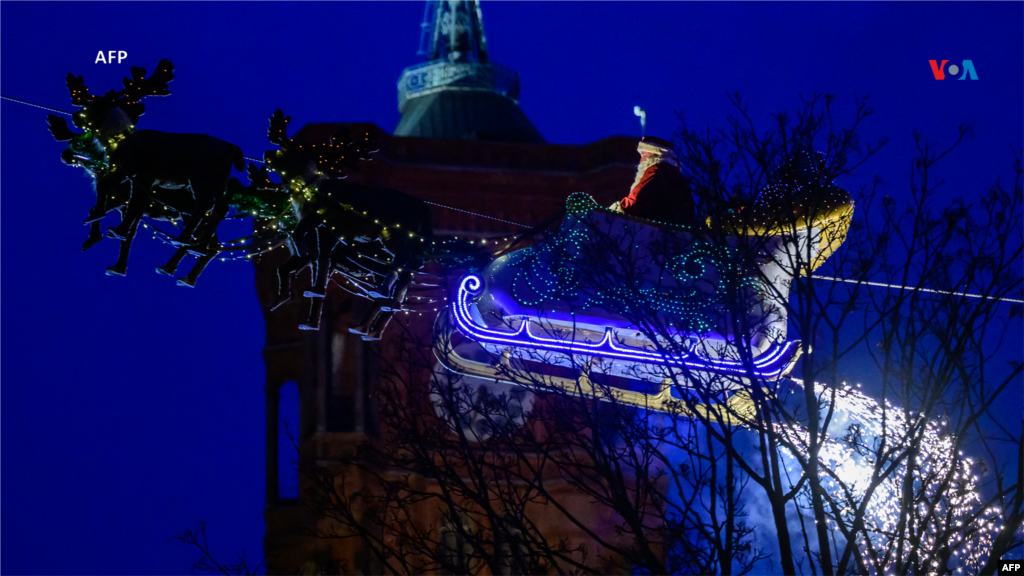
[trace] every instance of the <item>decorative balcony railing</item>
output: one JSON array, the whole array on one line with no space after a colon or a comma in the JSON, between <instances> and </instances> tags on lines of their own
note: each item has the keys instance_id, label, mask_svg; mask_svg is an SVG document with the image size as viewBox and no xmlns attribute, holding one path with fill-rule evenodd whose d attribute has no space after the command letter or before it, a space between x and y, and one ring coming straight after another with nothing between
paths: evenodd
<instances>
[{"instance_id":1,"label":"decorative balcony railing","mask_svg":"<svg viewBox=\"0 0 1024 576\"><path fill-rule=\"evenodd\" d=\"M508 68L492 63L483 64L471 63L453 63L441 61L432 61L406 68L398 81L398 102L400 112L408 99L428 94L443 88L453 88L496 92L518 103L519 89L519 78L518 73Z\"/></svg>"}]
</instances>

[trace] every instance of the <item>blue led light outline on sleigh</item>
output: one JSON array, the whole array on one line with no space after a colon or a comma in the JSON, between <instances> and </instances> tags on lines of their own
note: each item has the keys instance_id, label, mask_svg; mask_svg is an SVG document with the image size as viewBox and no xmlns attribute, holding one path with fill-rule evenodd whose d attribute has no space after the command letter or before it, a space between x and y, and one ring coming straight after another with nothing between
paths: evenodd
<instances>
[{"instance_id":1,"label":"blue led light outline on sleigh","mask_svg":"<svg viewBox=\"0 0 1024 576\"><path fill-rule=\"evenodd\" d=\"M469 300L472 294L478 294L484 284L477 274L468 274L460 280L456 296L450 304L450 311L460 332L478 342L503 345L518 346L554 352L584 354L640 362L682 367L697 371L708 371L741 375L751 375L741 361L714 359L701 356L694 345L681 356L672 356L624 346L615 341L612 329L606 329L604 337L600 342L594 343L539 336L532 332L530 320L524 320L515 332L499 331L477 324L473 319L469 309ZM780 375L788 365L795 351L796 342L790 341L782 344L774 343L772 347L753 361L753 376L760 378L774 378Z\"/></svg>"}]
</instances>

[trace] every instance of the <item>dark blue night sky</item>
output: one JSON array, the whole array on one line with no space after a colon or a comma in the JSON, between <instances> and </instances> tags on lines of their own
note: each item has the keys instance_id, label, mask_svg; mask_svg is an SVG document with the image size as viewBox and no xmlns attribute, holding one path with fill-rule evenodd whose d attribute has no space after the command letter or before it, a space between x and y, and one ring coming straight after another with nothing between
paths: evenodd
<instances>
[{"instance_id":1,"label":"dark blue night sky","mask_svg":"<svg viewBox=\"0 0 1024 576\"><path fill-rule=\"evenodd\" d=\"M2 569L4 573L189 573L195 552L167 539L205 519L215 554L230 560L244 548L249 559L262 556L264 474L263 325L251 266L236 262L214 262L192 291L152 272L173 250L139 234L126 278L106 277L103 270L116 260L116 244L108 239L83 255L80 249L88 230L81 223L94 200L88 179L60 162L61 145L45 129L46 112L4 100L2 107L2 349ZM879 173L892 196L906 195L915 128L942 142L952 142L960 124L971 123L975 135L939 168L950 197L982 194L997 177L1012 183L1013 150L1024 147L1024 3L520 3L482 5L491 58L521 74L521 107L549 143L582 144L613 135L640 135L634 104L647 109L648 133L669 136L678 125L675 112L684 109L690 122L721 124L729 112L726 94L739 91L766 130L770 112L795 108L802 93L827 92L838 95L837 108L850 117L855 95L869 94L876 113L864 127L865 138L891 137L891 144L844 187L855 188ZM171 96L148 99L141 127L165 131L206 133L240 145L248 156L260 157L266 148L267 117L278 107L293 116L295 129L307 122L371 121L390 132L398 122L396 82L403 68L416 62L423 3L36 3L2 2L2 95L71 111L64 80L67 73L82 74L93 93L118 88L132 65L151 69L164 57L176 66ZM973 60L978 81L934 80L928 59ZM129 58L118 66L93 63L99 50L125 50Z\"/></svg>"}]
</instances>

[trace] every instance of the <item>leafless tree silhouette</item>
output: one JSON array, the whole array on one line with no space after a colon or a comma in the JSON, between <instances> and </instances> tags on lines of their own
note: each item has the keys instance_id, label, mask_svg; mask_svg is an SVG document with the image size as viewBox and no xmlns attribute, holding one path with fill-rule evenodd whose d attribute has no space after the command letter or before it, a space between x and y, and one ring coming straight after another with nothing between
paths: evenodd
<instances>
[{"instance_id":1,"label":"leafless tree silhouette","mask_svg":"<svg viewBox=\"0 0 1024 576\"><path fill-rule=\"evenodd\" d=\"M812 574L994 574L995 560L1022 544L1022 432L997 418L994 408L1021 388L1021 353L1000 345L1021 329L1022 156L1014 155L1014 184L950 201L936 175L970 129L945 149L918 135L907 198L883 196L876 177L849 194L832 183L854 182L886 141L864 143L857 130L872 114L866 100L858 100L844 128L828 95L804 99L795 115L774 114L769 130L759 129L739 96L733 98L736 112L723 129L694 129L683 119L675 137L681 170L697 192L703 224L684 231L613 214L574 194L561 226L497 251L502 267L449 271L449 309L434 322L400 321L380 346L381 372L375 386L380 430L337 460L300 459L301 501L317 518L309 533L359 553L338 569L350 572L485 574L553 573ZM476 303L478 318L496 333L534 335L534 342L559 342L546 348L478 341L457 324L460 281L475 273L487 295L506 272L520 305L534 308L526 330L523 315ZM800 359L778 371L765 368L787 341ZM873 375L862 387L846 382L851 366L873 363ZM632 364L605 354L614 344L634 352ZM810 159L812 178L796 175L798 154Z\"/></svg>"}]
</instances>

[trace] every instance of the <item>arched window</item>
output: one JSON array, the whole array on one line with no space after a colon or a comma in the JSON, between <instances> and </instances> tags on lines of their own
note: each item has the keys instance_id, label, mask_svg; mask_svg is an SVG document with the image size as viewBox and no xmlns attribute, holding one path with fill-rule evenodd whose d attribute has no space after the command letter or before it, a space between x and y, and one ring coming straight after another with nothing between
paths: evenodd
<instances>
[{"instance_id":1,"label":"arched window","mask_svg":"<svg viewBox=\"0 0 1024 576\"><path fill-rule=\"evenodd\" d=\"M297 384L293 381L289 381L279 388L278 414L277 457L278 499L297 499L299 490L298 453L297 446L299 430L299 394Z\"/></svg>"}]
</instances>

